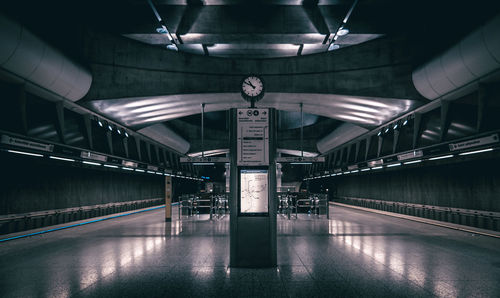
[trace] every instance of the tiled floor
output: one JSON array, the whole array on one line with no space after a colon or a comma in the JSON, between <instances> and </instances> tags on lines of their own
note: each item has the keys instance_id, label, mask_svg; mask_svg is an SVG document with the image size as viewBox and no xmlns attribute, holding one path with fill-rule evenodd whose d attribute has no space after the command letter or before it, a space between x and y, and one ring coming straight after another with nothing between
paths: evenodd
<instances>
[{"instance_id":1,"label":"tiled floor","mask_svg":"<svg viewBox=\"0 0 500 298\"><path fill-rule=\"evenodd\" d=\"M278 219L278 268L250 269L228 268L229 254L228 219L209 221L205 217L195 220L174 221L170 225L163 222L163 209L18 240L0 243L0 297L277 297L429 297L433 296L452 297L500 297L500 240L386 216L336 206L331 208L331 219L314 219L304 216L298 220Z\"/></svg>"}]
</instances>

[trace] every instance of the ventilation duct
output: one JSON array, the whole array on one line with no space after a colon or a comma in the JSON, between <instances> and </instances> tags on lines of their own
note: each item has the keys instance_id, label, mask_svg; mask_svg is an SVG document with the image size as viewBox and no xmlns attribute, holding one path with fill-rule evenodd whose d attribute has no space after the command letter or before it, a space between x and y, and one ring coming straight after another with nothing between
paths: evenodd
<instances>
[{"instance_id":1,"label":"ventilation duct","mask_svg":"<svg viewBox=\"0 0 500 298\"><path fill-rule=\"evenodd\" d=\"M413 83L418 92L427 99L433 100L439 97L456 90L499 69L500 67L500 15L497 16L480 28L467 36L461 41L443 54L420 67L413 72L412 77Z\"/></svg>"},{"instance_id":2,"label":"ventilation duct","mask_svg":"<svg viewBox=\"0 0 500 298\"><path fill-rule=\"evenodd\" d=\"M137 132L142 134L180 153L184 154L188 151L190 147L190 143L188 142L180 136L170 129L163 124L159 123L139 130Z\"/></svg>"},{"instance_id":3,"label":"ventilation duct","mask_svg":"<svg viewBox=\"0 0 500 298\"><path fill-rule=\"evenodd\" d=\"M71 61L60 52L43 41L30 32L24 27L8 19L4 16L0 14L0 39L2 44L0 47L0 68L21 78L45 90L48 90L58 95L74 102L82 98L88 91L92 81L92 77L89 71Z\"/></svg>"},{"instance_id":4,"label":"ventilation duct","mask_svg":"<svg viewBox=\"0 0 500 298\"><path fill-rule=\"evenodd\" d=\"M349 123L344 123L341 125L332 132L317 142L317 148L320 153L323 154L355 138L360 136L365 133L369 131L369 130L359 126Z\"/></svg>"}]
</instances>

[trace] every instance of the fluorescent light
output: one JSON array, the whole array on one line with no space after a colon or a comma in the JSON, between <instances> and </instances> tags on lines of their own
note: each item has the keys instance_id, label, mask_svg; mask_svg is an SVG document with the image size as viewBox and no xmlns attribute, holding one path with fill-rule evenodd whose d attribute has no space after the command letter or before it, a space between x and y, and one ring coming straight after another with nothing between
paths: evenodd
<instances>
[{"instance_id":1,"label":"fluorescent light","mask_svg":"<svg viewBox=\"0 0 500 298\"><path fill-rule=\"evenodd\" d=\"M121 130L119 129L117 129L118 134L121 134Z\"/></svg>"},{"instance_id":2,"label":"fluorescent light","mask_svg":"<svg viewBox=\"0 0 500 298\"><path fill-rule=\"evenodd\" d=\"M19 154L32 156L39 157L43 157L43 155L41 154L32 153L20 151L11 150L7 150L8 152L13 153Z\"/></svg>"},{"instance_id":3,"label":"fluorescent light","mask_svg":"<svg viewBox=\"0 0 500 298\"><path fill-rule=\"evenodd\" d=\"M454 156L452 155L443 155L445 156L432 157L434 158L429 158L429 160L436 160L450 158Z\"/></svg>"},{"instance_id":4,"label":"fluorescent light","mask_svg":"<svg viewBox=\"0 0 500 298\"><path fill-rule=\"evenodd\" d=\"M360 170L363 171L361 172L372 170L369 168L365 168Z\"/></svg>"},{"instance_id":5,"label":"fluorescent light","mask_svg":"<svg viewBox=\"0 0 500 298\"><path fill-rule=\"evenodd\" d=\"M393 128L394 130L397 129L398 125L399 124L395 124Z\"/></svg>"},{"instance_id":6,"label":"fluorescent light","mask_svg":"<svg viewBox=\"0 0 500 298\"><path fill-rule=\"evenodd\" d=\"M148 169L147 173L154 174L156 173L153 171L149 171Z\"/></svg>"},{"instance_id":7,"label":"fluorescent light","mask_svg":"<svg viewBox=\"0 0 500 298\"><path fill-rule=\"evenodd\" d=\"M343 174L344 173L337 173L337 176L339 176Z\"/></svg>"},{"instance_id":8,"label":"fluorescent light","mask_svg":"<svg viewBox=\"0 0 500 298\"><path fill-rule=\"evenodd\" d=\"M118 166L112 165L104 164L104 167L113 168L118 168Z\"/></svg>"},{"instance_id":9,"label":"fluorescent light","mask_svg":"<svg viewBox=\"0 0 500 298\"><path fill-rule=\"evenodd\" d=\"M112 131L113 129L111 125L108 125L108 130Z\"/></svg>"},{"instance_id":10,"label":"fluorescent light","mask_svg":"<svg viewBox=\"0 0 500 298\"><path fill-rule=\"evenodd\" d=\"M159 172L154 173L158 175L163 175L163 173Z\"/></svg>"},{"instance_id":11,"label":"fluorescent light","mask_svg":"<svg viewBox=\"0 0 500 298\"><path fill-rule=\"evenodd\" d=\"M140 172L146 172L144 170L140 169L135 169L135 171Z\"/></svg>"},{"instance_id":12,"label":"fluorescent light","mask_svg":"<svg viewBox=\"0 0 500 298\"><path fill-rule=\"evenodd\" d=\"M387 165L387 167L392 167L401 166L401 163L397 163L393 164Z\"/></svg>"},{"instance_id":13,"label":"fluorescent light","mask_svg":"<svg viewBox=\"0 0 500 298\"><path fill-rule=\"evenodd\" d=\"M125 130L124 134L126 138L127 137L128 139L129 136L127 132Z\"/></svg>"},{"instance_id":14,"label":"fluorescent light","mask_svg":"<svg viewBox=\"0 0 500 298\"><path fill-rule=\"evenodd\" d=\"M103 123L99 120L98 121L98 125L101 127L103 127Z\"/></svg>"},{"instance_id":15,"label":"fluorescent light","mask_svg":"<svg viewBox=\"0 0 500 298\"><path fill-rule=\"evenodd\" d=\"M373 167L372 170L382 169L383 167L384 166L380 166L376 167Z\"/></svg>"},{"instance_id":16,"label":"fluorescent light","mask_svg":"<svg viewBox=\"0 0 500 298\"><path fill-rule=\"evenodd\" d=\"M383 131L379 131L377 134L377 136L381 136L382 132Z\"/></svg>"},{"instance_id":17,"label":"fluorescent light","mask_svg":"<svg viewBox=\"0 0 500 298\"><path fill-rule=\"evenodd\" d=\"M405 119L402 125L404 126L405 125L409 122L407 121L409 120Z\"/></svg>"},{"instance_id":18,"label":"fluorescent light","mask_svg":"<svg viewBox=\"0 0 500 298\"><path fill-rule=\"evenodd\" d=\"M170 174L166 173L163 174L166 176L172 176Z\"/></svg>"},{"instance_id":19,"label":"fluorescent light","mask_svg":"<svg viewBox=\"0 0 500 298\"><path fill-rule=\"evenodd\" d=\"M53 156L49 156L50 159L53 159L65 161L73 162L76 160L72 159L59 157Z\"/></svg>"},{"instance_id":20,"label":"fluorescent light","mask_svg":"<svg viewBox=\"0 0 500 298\"><path fill-rule=\"evenodd\" d=\"M192 163L192 165L199 166L214 165L214 163L212 162L204 162L206 163L202 162L194 162L196 163Z\"/></svg>"},{"instance_id":21,"label":"fluorescent light","mask_svg":"<svg viewBox=\"0 0 500 298\"><path fill-rule=\"evenodd\" d=\"M389 132L389 127L387 127L384 132L386 133Z\"/></svg>"},{"instance_id":22,"label":"fluorescent light","mask_svg":"<svg viewBox=\"0 0 500 298\"><path fill-rule=\"evenodd\" d=\"M134 169L126 167L122 167L123 170L133 171Z\"/></svg>"},{"instance_id":23,"label":"fluorescent light","mask_svg":"<svg viewBox=\"0 0 500 298\"><path fill-rule=\"evenodd\" d=\"M310 165L313 163L311 162L293 162L289 164L293 165Z\"/></svg>"},{"instance_id":24,"label":"fluorescent light","mask_svg":"<svg viewBox=\"0 0 500 298\"><path fill-rule=\"evenodd\" d=\"M100 166L102 164L98 163L86 161L83 161L82 163L90 165Z\"/></svg>"},{"instance_id":25,"label":"fluorescent light","mask_svg":"<svg viewBox=\"0 0 500 298\"><path fill-rule=\"evenodd\" d=\"M355 171L351 171L351 173L356 173L360 171L358 170L353 170Z\"/></svg>"},{"instance_id":26,"label":"fluorescent light","mask_svg":"<svg viewBox=\"0 0 500 298\"><path fill-rule=\"evenodd\" d=\"M474 151L461 153L458 155L467 155L480 153L485 152L493 151L493 148L490 148L486 149L478 150Z\"/></svg>"},{"instance_id":27,"label":"fluorescent light","mask_svg":"<svg viewBox=\"0 0 500 298\"><path fill-rule=\"evenodd\" d=\"M405 165L409 164L413 164L422 162L422 160L416 160L412 161L406 162L404 163Z\"/></svg>"}]
</instances>

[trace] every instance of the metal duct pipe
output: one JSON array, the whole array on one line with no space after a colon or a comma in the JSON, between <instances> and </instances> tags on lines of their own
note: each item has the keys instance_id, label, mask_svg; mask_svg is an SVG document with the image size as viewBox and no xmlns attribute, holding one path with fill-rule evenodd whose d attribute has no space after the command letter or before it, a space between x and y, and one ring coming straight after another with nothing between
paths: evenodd
<instances>
[{"instance_id":1,"label":"metal duct pipe","mask_svg":"<svg viewBox=\"0 0 500 298\"><path fill-rule=\"evenodd\" d=\"M500 15L497 16L480 28L467 36L461 41L441 55L413 71L412 76L413 83L418 92L427 99L433 100L439 97L456 90L499 69L500 65Z\"/></svg>"},{"instance_id":2,"label":"metal duct pipe","mask_svg":"<svg viewBox=\"0 0 500 298\"><path fill-rule=\"evenodd\" d=\"M170 129L163 124L159 123L139 130L137 132L146 136L154 140L183 154L184 154L188 151L190 147L190 143Z\"/></svg>"},{"instance_id":3,"label":"metal duct pipe","mask_svg":"<svg viewBox=\"0 0 500 298\"><path fill-rule=\"evenodd\" d=\"M349 123L344 123L329 134L320 140L316 144L318 151L322 154L327 152L334 148L335 148L369 131L369 130L359 126Z\"/></svg>"},{"instance_id":4,"label":"metal duct pipe","mask_svg":"<svg viewBox=\"0 0 500 298\"><path fill-rule=\"evenodd\" d=\"M87 93L90 88L92 80L92 76L89 71L81 66L74 63L60 52L43 41L30 32L23 26L10 20L4 16L0 14L0 39L3 43L0 47L0 67L5 70L18 76L23 79L32 83L37 86L50 91L73 102L79 100Z\"/></svg>"}]
</instances>

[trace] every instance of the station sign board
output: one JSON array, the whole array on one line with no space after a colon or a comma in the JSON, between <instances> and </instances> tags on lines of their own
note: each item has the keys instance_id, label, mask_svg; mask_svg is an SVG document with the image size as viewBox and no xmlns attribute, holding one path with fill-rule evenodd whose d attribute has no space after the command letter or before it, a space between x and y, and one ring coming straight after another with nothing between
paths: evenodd
<instances>
[{"instance_id":1,"label":"station sign board","mask_svg":"<svg viewBox=\"0 0 500 298\"><path fill-rule=\"evenodd\" d=\"M230 162L228 157L180 157L180 162L183 163L226 163Z\"/></svg>"},{"instance_id":2,"label":"station sign board","mask_svg":"<svg viewBox=\"0 0 500 298\"><path fill-rule=\"evenodd\" d=\"M499 138L498 134L492 134L492 135L484 137L474 139L462 142L449 144L449 150L451 151L455 151L474 147L497 143L499 142Z\"/></svg>"},{"instance_id":3,"label":"station sign board","mask_svg":"<svg viewBox=\"0 0 500 298\"><path fill-rule=\"evenodd\" d=\"M52 152L54 148L54 145L35 142L20 138L13 137L6 135L2 135L0 139L1 144L10 145L37 150L48 152Z\"/></svg>"},{"instance_id":4,"label":"station sign board","mask_svg":"<svg viewBox=\"0 0 500 298\"><path fill-rule=\"evenodd\" d=\"M397 157L397 159L400 161L406 160L414 158L422 157L423 155L423 151L421 150L414 150L416 151L400 154Z\"/></svg>"},{"instance_id":5,"label":"station sign board","mask_svg":"<svg viewBox=\"0 0 500 298\"><path fill-rule=\"evenodd\" d=\"M81 151L80 157L82 158L89 159L97 161L106 162L107 160L107 156L98 154L88 151Z\"/></svg>"},{"instance_id":6,"label":"station sign board","mask_svg":"<svg viewBox=\"0 0 500 298\"><path fill-rule=\"evenodd\" d=\"M307 163L318 163L325 162L325 158L324 156L316 157L300 157L295 156L291 157L278 157L276 158L276 162L281 163L302 163L300 162Z\"/></svg>"},{"instance_id":7,"label":"station sign board","mask_svg":"<svg viewBox=\"0 0 500 298\"><path fill-rule=\"evenodd\" d=\"M255 108L249 108L245 109L237 109L237 166L265 166L269 165L269 109Z\"/></svg>"}]
</instances>

